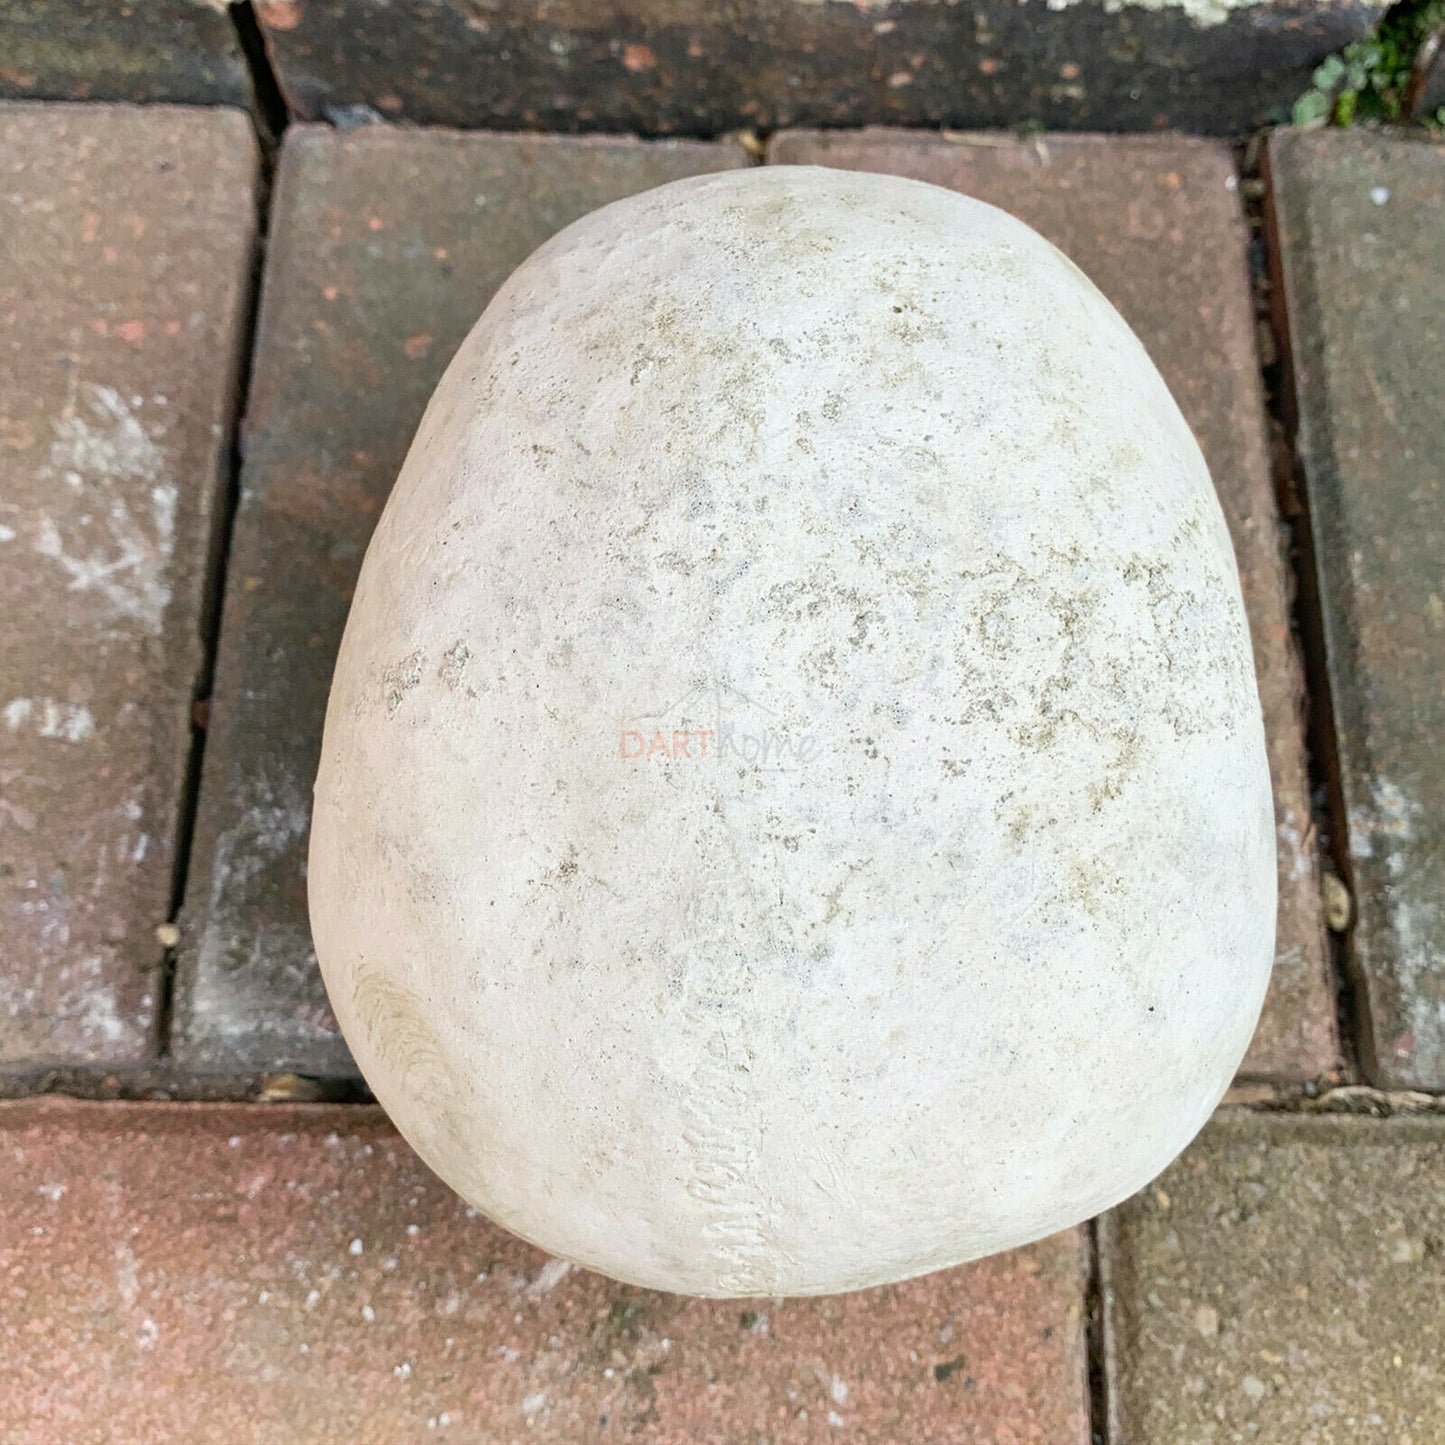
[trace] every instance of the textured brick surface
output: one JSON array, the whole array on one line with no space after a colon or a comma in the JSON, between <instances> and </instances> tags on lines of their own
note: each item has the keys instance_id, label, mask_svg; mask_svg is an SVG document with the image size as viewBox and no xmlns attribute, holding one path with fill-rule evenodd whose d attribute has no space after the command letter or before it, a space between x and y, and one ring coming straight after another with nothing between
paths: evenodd
<instances>
[{"instance_id":1,"label":"textured brick surface","mask_svg":"<svg viewBox=\"0 0 1445 1445\"><path fill-rule=\"evenodd\" d=\"M304 873L309 804L333 659L365 545L439 374L497 286L529 252L563 225L601 204L681 176L745 163L740 149L693 143L648 145L626 140L537 139L366 128L349 134L301 126L288 132L277 186L253 382L244 429L245 462L230 565L178 981L176 1054L186 1067L214 1071L290 1068L302 1073L343 1074L353 1067L331 1017L308 938Z\"/></svg>"},{"instance_id":2,"label":"textured brick surface","mask_svg":"<svg viewBox=\"0 0 1445 1445\"><path fill-rule=\"evenodd\" d=\"M251 95L248 71L224 0L26 0L0 0L0 96L24 99L95 100L247 105Z\"/></svg>"},{"instance_id":3,"label":"textured brick surface","mask_svg":"<svg viewBox=\"0 0 1445 1445\"><path fill-rule=\"evenodd\" d=\"M177 821L189 747L192 691L203 659L199 629L211 535L228 448L253 243L256 157L248 120L234 111L0 104L0 617L0 1068L136 1063L151 1054L161 948L154 930L169 917Z\"/></svg>"},{"instance_id":4,"label":"textured brick surface","mask_svg":"<svg viewBox=\"0 0 1445 1445\"><path fill-rule=\"evenodd\" d=\"M784 134L774 139L769 160L888 171L951 187L1007 209L1049 237L1087 272L1135 328L1169 384L1205 453L1234 539L1250 622L1270 754L1278 827L1280 910L1275 972L1263 1017L1243 1067L1247 1074L1306 1078L1330 1069L1338 1060L1333 995L1322 928L1301 719L1302 672L1290 633L1288 583L1270 474L1246 264L1246 236L1230 154L1224 146L1174 137L1049 137L1046 146L984 138L961 142L884 131L856 135Z\"/></svg>"},{"instance_id":5,"label":"textured brick surface","mask_svg":"<svg viewBox=\"0 0 1445 1445\"><path fill-rule=\"evenodd\" d=\"M1262 124L1303 92L1318 61L1368 30L1383 7L1378 0L1258 0L1242 5L1175 0L1079 0L1042 7L1024 0L998 0L980 7L932 0L855 0L849 4L794 0L551 0L261 0L258 11L289 100L308 119L374 113L424 124L716 134L743 125L967 124L1003 126L1035 119L1051 126L1147 129L1169 126L1232 133Z\"/></svg>"},{"instance_id":6,"label":"textured brick surface","mask_svg":"<svg viewBox=\"0 0 1445 1445\"><path fill-rule=\"evenodd\" d=\"M702 1302L637 1290L561 1264L475 1217L422 1167L373 1109L96 1104L0 1104L0 1434L19 1445L129 1441L237 1442L556 1442L876 1442L1081 1445L1088 1439L1082 1323L1083 1242L1077 1231L1009 1255L893 1287L815 1301Z\"/></svg>"},{"instance_id":7,"label":"textured brick surface","mask_svg":"<svg viewBox=\"0 0 1445 1445\"><path fill-rule=\"evenodd\" d=\"M1445 150L1376 136L1323 134L1277 136L1270 149L1275 229L1298 397L1298 453L1308 489L1358 920L1351 947L1367 1004L1367 1066L1374 1080L1393 1086L1445 1087L1445 599Z\"/></svg>"},{"instance_id":8,"label":"textured brick surface","mask_svg":"<svg viewBox=\"0 0 1445 1445\"><path fill-rule=\"evenodd\" d=\"M1445 1120L1291 1118L1241 1115L1216 1121L1167 1173L1113 1216L1107 1238L1109 1372L1115 1440L1128 1445L1221 1445L1227 1442L1289 1442L1293 1445L1437 1445L1445 1431Z\"/></svg>"}]
</instances>

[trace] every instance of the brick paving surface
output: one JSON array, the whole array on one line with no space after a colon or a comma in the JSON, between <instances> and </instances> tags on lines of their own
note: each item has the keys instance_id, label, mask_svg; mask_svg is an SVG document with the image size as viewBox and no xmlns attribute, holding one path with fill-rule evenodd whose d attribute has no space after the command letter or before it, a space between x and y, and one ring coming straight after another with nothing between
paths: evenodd
<instances>
[{"instance_id":1,"label":"brick paving surface","mask_svg":"<svg viewBox=\"0 0 1445 1445\"><path fill-rule=\"evenodd\" d=\"M1083 1445L1088 1440L1083 1322L1083 1243L1077 1231L1006 1256L892 1287L814 1301L696 1301L639 1290L563 1265L475 1216L425 1169L372 1108L85 1104L49 1101L0 1106L0 1436L19 1445L152 1441L395 1444L411 1441L875 1442Z\"/></svg>"},{"instance_id":2,"label":"brick paving surface","mask_svg":"<svg viewBox=\"0 0 1445 1445\"><path fill-rule=\"evenodd\" d=\"M1437 1445L1445 1433L1445 1117L1411 1119L1250 1117L1236 1115L1213 1123L1170 1170L1117 1213L1110 1227L1107 1264L1112 1287L1109 1360L1115 1442L1124 1445L1216 1445L1239 1441L1299 1445Z\"/></svg>"},{"instance_id":3,"label":"brick paving surface","mask_svg":"<svg viewBox=\"0 0 1445 1445\"><path fill-rule=\"evenodd\" d=\"M200 631L208 552L228 462L236 373L249 297L257 159L248 121L240 112L0 104L0 617L0 1070L25 1070L53 1064L121 1065L142 1062L152 1054L162 948L154 930L170 916L174 853L189 750L192 694L203 660Z\"/></svg>"},{"instance_id":4,"label":"brick paving surface","mask_svg":"<svg viewBox=\"0 0 1445 1445\"><path fill-rule=\"evenodd\" d=\"M1007 209L1052 239L1100 286L1139 334L1166 379L1205 452L1234 539L1253 637L1277 811L1280 910L1275 970L1265 1012L1243 1068L1249 1074L1303 1079L1325 1072L1339 1061L1334 998L1324 942L1301 719L1302 673L1289 628L1290 594L1270 473L1245 250L1247 241L1231 154L1223 145L1176 137L1049 137L1045 145L980 137L975 144L880 130L861 134L785 133L773 139L769 161L823 164L896 173L951 187Z\"/></svg>"},{"instance_id":5,"label":"brick paving surface","mask_svg":"<svg viewBox=\"0 0 1445 1445\"><path fill-rule=\"evenodd\" d=\"M936 0L727 0L427 0L427 4L362 4L355 0L258 0L256 9L281 86L298 116L349 122L366 116L434 125L717 135L741 127L851 124L1013 126L1028 121L1066 129L1244 131L1292 105L1321 59L1364 35L1385 8L1383 0L1266 0L1206 6L1191 0L1151 0L1146 4L1030 4L1028 0L1000 0L984 9Z\"/></svg>"},{"instance_id":6,"label":"brick paving surface","mask_svg":"<svg viewBox=\"0 0 1445 1445\"><path fill-rule=\"evenodd\" d=\"M714 144L521 138L365 128L345 135L317 126L288 132L274 206L254 376L244 428L245 464L231 559L179 973L176 1054L190 1068L223 1072L284 1067L318 1075L354 1069L330 1013L310 946L303 879L309 805L332 666L364 547L440 372L499 284L543 239L595 206L682 176L746 163L741 150Z\"/></svg>"},{"instance_id":7,"label":"brick paving surface","mask_svg":"<svg viewBox=\"0 0 1445 1445\"><path fill-rule=\"evenodd\" d=\"M119 3L115 0L0 0L0 96L21 99L157 102L246 106L251 100L250 79L237 34L226 4L216 0L146 0L142 3Z\"/></svg>"},{"instance_id":8,"label":"brick paving surface","mask_svg":"<svg viewBox=\"0 0 1445 1445\"><path fill-rule=\"evenodd\" d=\"M370 130L338 140L319 130L292 132L280 190L247 437L247 473L237 530L181 967L178 1055L194 1068L222 1070L285 1067L313 1073L343 1073L352 1067L326 1006L306 933L302 868L309 790L330 667L363 544L441 365L499 280L539 239L604 197L599 172L621 193L739 155L701 147L661 150L620 143L533 142ZM1300 1079L1330 1070L1340 1055L1321 921L1300 716L1300 671L1289 633L1287 585L1268 468L1240 212L1228 150L1204 141L1111 138L1051 139L1046 163L1034 146L965 145L880 132L841 140L796 133L774 141L774 161L814 159L912 173L1002 202L1060 242L1100 281L1149 344L1206 448L1237 543L1256 648L1279 818L1281 920L1272 994L1244 1071ZM487 221L453 173L464 162L493 190ZM370 388L370 405L353 405L354 386ZM557 196L536 192L550 167ZM526 190L528 216L507 203Z\"/></svg>"},{"instance_id":9,"label":"brick paving surface","mask_svg":"<svg viewBox=\"0 0 1445 1445\"><path fill-rule=\"evenodd\" d=\"M1372 1076L1389 1086L1445 1089L1445 603L1445 222L1445 149L1368 135L1277 135L1270 148L1276 234L1298 399L1298 449L1310 500L1350 855L1359 915L1351 946L1368 1010L1368 1060Z\"/></svg>"},{"instance_id":10,"label":"brick paving surface","mask_svg":"<svg viewBox=\"0 0 1445 1445\"><path fill-rule=\"evenodd\" d=\"M550 1259L468 1211L369 1107L78 1104L54 1099L0 1105L0 1443L259 1441L910 1441L1112 1444L1440 1445L1445 1433L1445 1111L1389 1119L1227 1110L1166 1174L1100 1223L1105 1342L1089 1389L1087 1231L892 1288L810 1302L700 1302L635 1290ZM0 1072L148 1065L159 1041L161 942L186 815L192 691L199 678L247 315L257 193L255 144L240 112L0 104ZM129 1076L200 1091L204 1074L349 1072L309 947L303 891L308 799L334 650L366 540L441 368L498 283L540 240L592 206L677 176L746 162L737 147L301 126L289 132L270 209L269 255L182 935L168 1073ZM1365 1066L1379 1083L1445 1089L1440 736L1445 718L1439 361L1445 313L1445 149L1366 136L1284 134L1270 142L1277 299L1284 299L1359 922L1348 945L1366 1018ZM1000 203L1052 237L1092 275L1142 335L1202 441L1235 541L1253 630L1279 819L1280 937L1273 989L1243 1072L1289 1082L1331 1071L1340 1059L1312 833L1289 587L1270 480L1241 209L1229 150L1180 137L959 138L798 132L775 137L769 157L910 173ZM1420 1098L1367 1096L1373 1110L1421 1108Z\"/></svg>"}]
</instances>

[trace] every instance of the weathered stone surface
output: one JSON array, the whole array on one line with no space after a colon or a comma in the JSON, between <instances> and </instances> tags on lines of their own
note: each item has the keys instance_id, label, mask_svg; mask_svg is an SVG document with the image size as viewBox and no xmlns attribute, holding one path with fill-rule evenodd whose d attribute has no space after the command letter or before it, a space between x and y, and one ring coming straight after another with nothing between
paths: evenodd
<instances>
[{"instance_id":1,"label":"weathered stone surface","mask_svg":"<svg viewBox=\"0 0 1445 1445\"><path fill-rule=\"evenodd\" d=\"M1368 134L1279 134L1270 146L1274 229L1298 399L1297 449L1308 489L1357 916L1350 947L1366 1003L1366 1064L1373 1081L1393 1086L1445 1088L1445 705L1445 408L1441 405L1445 320L1445 150Z\"/></svg>"},{"instance_id":2,"label":"weathered stone surface","mask_svg":"<svg viewBox=\"0 0 1445 1445\"><path fill-rule=\"evenodd\" d=\"M192 695L203 660L200 626L213 526L228 464L237 364L250 296L256 154L248 119L235 111L0 104L0 615L0 676L0 1068L139 1063L151 1054L162 946L154 930L169 918L177 824L189 753Z\"/></svg>"},{"instance_id":3,"label":"weathered stone surface","mask_svg":"<svg viewBox=\"0 0 1445 1445\"><path fill-rule=\"evenodd\" d=\"M561 1264L477 1217L425 1170L374 1109L93 1104L58 1102L0 1105L0 1415L14 1440L89 1445L118 1440L383 1445L437 1441L833 1442L1082 1445L1089 1439L1082 1318L1084 1246L1076 1231L1013 1254L894 1287L811 1302L710 1303L636 1290Z\"/></svg>"},{"instance_id":4,"label":"weathered stone surface","mask_svg":"<svg viewBox=\"0 0 1445 1445\"><path fill-rule=\"evenodd\" d=\"M225 0L0 0L0 96L23 99L116 101L248 105L252 97L249 74Z\"/></svg>"},{"instance_id":5,"label":"weathered stone surface","mask_svg":"<svg viewBox=\"0 0 1445 1445\"><path fill-rule=\"evenodd\" d=\"M288 130L277 186L252 388L245 424L245 463L232 552L178 975L175 1054L186 1067L210 1072L281 1068L316 1074L350 1073L353 1066L331 1016L309 941L304 870L309 803L333 661L363 550L436 381L452 353L507 274L550 234L596 206L677 177L746 163L741 150L714 145L404 132L374 127L342 135L321 127Z\"/></svg>"},{"instance_id":6,"label":"weathered stone surface","mask_svg":"<svg viewBox=\"0 0 1445 1445\"><path fill-rule=\"evenodd\" d=\"M1113 1439L1151 1445L1223 1445L1227 1442L1291 1441L1306 1445L1431 1445L1445 1437L1445 1249L1445 1118L1376 1120L1225 1115L1215 1122L1165 1175L1111 1217L1104 1232L1108 1375Z\"/></svg>"},{"instance_id":7,"label":"weathered stone surface","mask_svg":"<svg viewBox=\"0 0 1445 1445\"><path fill-rule=\"evenodd\" d=\"M1119 1202L1164 1168L1213 1112L1251 1039L1272 970L1277 852L1267 752L1233 547L1205 462L1163 380L1122 318L1056 247L1003 211L935 185L854 170L777 165L686 179L592 214L523 263L459 350L433 399L366 554L332 684L311 829L309 892L315 943L337 1017L376 1096L429 1165L489 1215L555 1253L639 1285L712 1296L825 1294L892 1282L1049 1236Z\"/></svg>"},{"instance_id":8,"label":"weathered stone surface","mask_svg":"<svg viewBox=\"0 0 1445 1445\"><path fill-rule=\"evenodd\" d=\"M804 162L890 171L954 188L1007 209L1052 239L1088 273L1134 327L1166 379L1205 452L1233 537L1249 617L1269 749L1277 815L1279 915L1274 976L1262 1019L1242 1069L1247 1074L1300 1079L1327 1071L1338 1061L1333 989L1323 935L1301 718L1302 672L1290 632L1288 584L1268 461L1245 253L1246 238L1230 153L1222 145L1173 137L1050 137L1046 143L1017 143L984 137L952 141L885 131L850 136L784 133L770 147L771 163Z\"/></svg>"},{"instance_id":9,"label":"weathered stone surface","mask_svg":"<svg viewBox=\"0 0 1445 1445\"><path fill-rule=\"evenodd\" d=\"M1289 108L1321 59L1367 31L1384 7L1370 0L1323 4L1297 0L1161 0L1157 3L1068 0L1046 8L1010 0L967 6L923 0L849 4L754 0L720 6L701 0L504 0L481 7L466 0L401 0L381 8L354 0L266 0L258 7L288 100L304 117L345 119L374 114L426 123L555 129L617 129L659 133L715 133L742 126L897 124L1006 125L1032 120L1059 127L1244 131Z\"/></svg>"}]
</instances>

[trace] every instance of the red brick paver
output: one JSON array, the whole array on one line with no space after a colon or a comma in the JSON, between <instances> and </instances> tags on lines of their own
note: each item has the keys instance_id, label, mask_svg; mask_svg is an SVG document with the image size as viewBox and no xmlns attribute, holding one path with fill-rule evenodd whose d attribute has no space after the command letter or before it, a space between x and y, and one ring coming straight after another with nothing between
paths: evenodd
<instances>
[{"instance_id":1,"label":"red brick paver","mask_svg":"<svg viewBox=\"0 0 1445 1445\"><path fill-rule=\"evenodd\" d=\"M600 204L683 176L745 163L738 148L692 143L648 145L628 140L503 137L368 127L344 135L319 126L290 129L278 179L252 389L245 425L246 461L230 566L178 981L176 1054L188 1068L221 1072L284 1068L318 1075L354 1069L330 1013L311 949L304 893L304 861L310 799L332 666L361 556L428 398L452 353L509 272L551 233Z\"/></svg>"},{"instance_id":2,"label":"red brick paver","mask_svg":"<svg viewBox=\"0 0 1445 1445\"><path fill-rule=\"evenodd\" d=\"M1438 1445L1445 1430L1445 1119L1298 1118L1225 1114L1168 1171L1114 1215L1107 1230L1108 1368L1115 1442L1133 1445Z\"/></svg>"},{"instance_id":3,"label":"red brick paver","mask_svg":"<svg viewBox=\"0 0 1445 1445\"><path fill-rule=\"evenodd\" d=\"M1373 1079L1389 1087L1445 1089L1445 379L1445 150L1377 135L1277 135L1269 151L1276 246L1298 395L1298 452L1305 475L1317 563L1348 845L1359 913L1351 945L1365 1006L1367 1067Z\"/></svg>"},{"instance_id":4,"label":"red brick paver","mask_svg":"<svg viewBox=\"0 0 1445 1445\"><path fill-rule=\"evenodd\" d=\"M237 111L0 104L0 617L0 1069L135 1064L151 1055L162 947L154 930L169 917L176 832L189 747L192 694L202 662L200 613L234 406L253 243L256 153L247 118Z\"/></svg>"},{"instance_id":5,"label":"red brick paver","mask_svg":"<svg viewBox=\"0 0 1445 1445\"><path fill-rule=\"evenodd\" d=\"M0 0L0 96L21 99L154 102L248 106L252 93L248 71L228 5L220 0L145 0L141 4L102 0Z\"/></svg>"},{"instance_id":6,"label":"red brick paver","mask_svg":"<svg viewBox=\"0 0 1445 1445\"><path fill-rule=\"evenodd\" d=\"M698 1442L976 1442L980 1445L1082 1445L1088 1438L1083 1330L1083 1242L1077 1230L1015 1253L892 1287L814 1301L701 1302L625 1287L551 1259L475 1216L433 1177L372 1108L87 1104L53 1101L0 1105L0 1414L14 1445L89 1445L93 1442L351 1442Z\"/></svg>"},{"instance_id":7,"label":"red brick paver","mask_svg":"<svg viewBox=\"0 0 1445 1445\"><path fill-rule=\"evenodd\" d=\"M1325 1072L1339 1061L1334 999L1323 935L1301 719L1302 673L1289 628L1289 587L1269 466L1246 261L1246 234L1231 155L1224 145L1175 137L1051 137L1031 144L981 136L961 141L877 130L860 134L784 133L769 148L772 163L813 163L897 173L953 188L1004 208L1043 232L1083 268L1136 329L1178 400L1207 457L1234 540L1251 626L1269 746L1278 825L1280 913L1274 976L1261 1023L1243 1066L1245 1074L1304 1079Z\"/></svg>"},{"instance_id":8,"label":"red brick paver","mask_svg":"<svg viewBox=\"0 0 1445 1445\"><path fill-rule=\"evenodd\" d=\"M1140 4L1032 4L1019 0L979 7L936 0L726 0L427 0L427 4L362 4L357 0L259 0L256 9L288 101L307 119L375 115L414 123L557 130L635 130L649 133L718 134L744 126L891 124L1009 126L1032 120L1052 127L1139 130L1164 127L1231 134L1259 126L1295 100L1322 59L1363 36L1385 8L1383 0L1267 0L1207 7L1164 0Z\"/></svg>"}]
</instances>

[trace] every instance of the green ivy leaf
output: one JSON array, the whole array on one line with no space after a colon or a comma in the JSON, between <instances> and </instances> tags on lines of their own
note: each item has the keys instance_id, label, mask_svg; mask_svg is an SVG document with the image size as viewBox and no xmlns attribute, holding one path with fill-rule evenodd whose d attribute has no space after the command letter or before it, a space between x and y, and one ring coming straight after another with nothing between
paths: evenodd
<instances>
[{"instance_id":1,"label":"green ivy leaf","mask_svg":"<svg viewBox=\"0 0 1445 1445\"><path fill-rule=\"evenodd\" d=\"M1329 116L1332 105L1332 95L1319 90L1309 90L1295 102L1292 112L1292 121L1295 126L1304 127L1321 122Z\"/></svg>"}]
</instances>

